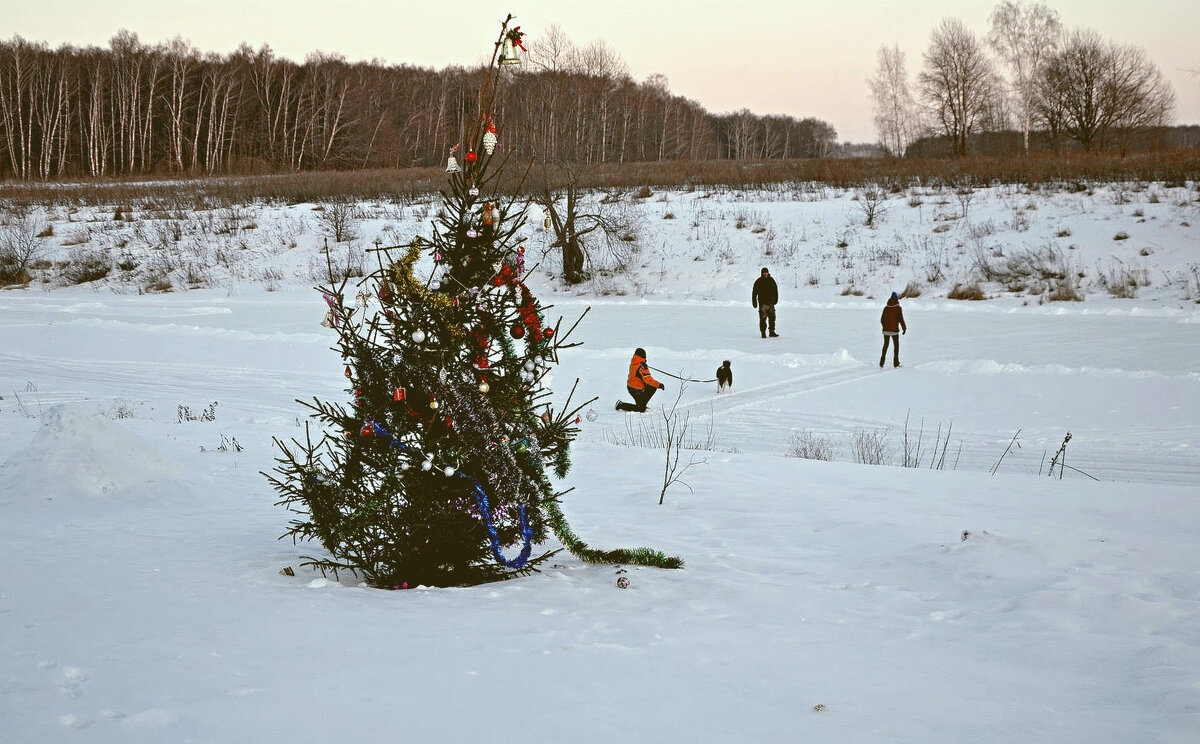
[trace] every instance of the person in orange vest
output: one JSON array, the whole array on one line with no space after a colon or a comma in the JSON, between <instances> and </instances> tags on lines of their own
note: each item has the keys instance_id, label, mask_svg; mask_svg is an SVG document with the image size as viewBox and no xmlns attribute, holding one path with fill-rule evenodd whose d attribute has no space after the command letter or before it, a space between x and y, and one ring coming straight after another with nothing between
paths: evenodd
<instances>
[{"instance_id":1,"label":"person in orange vest","mask_svg":"<svg viewBox=\"0 0 1200 744\"><path fill-rule=\"evenodd\" d=\"M666 388L663 384L651 376L647 363L645 350L639 347L635 351L630 362L627 384L627 390L634 400L635 404L630 404L623 401L617 401L615 408L619 411L645 412L647 404L656 391Z\"/></svg>"},{"instance_id":2,"label":"person in orange vest","mask_svg":"<svg viewBox=\"0 0 1200 744\"><path fill-rule=\"evenodd\" d=\"M883 336L883 346L879 366L883 369L889 344L889 338L894 344L893 361L896 368L900 367L899 353L900 347L899 336L906 332L906 326L902 310L897 293L892 292L881 315L881 324Z\"/></svg>"}]
</instances>

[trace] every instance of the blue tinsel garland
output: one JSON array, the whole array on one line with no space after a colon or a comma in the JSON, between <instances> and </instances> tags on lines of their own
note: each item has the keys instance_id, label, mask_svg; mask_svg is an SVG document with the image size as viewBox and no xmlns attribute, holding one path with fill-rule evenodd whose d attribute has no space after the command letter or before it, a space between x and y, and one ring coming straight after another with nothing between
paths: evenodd
<instances>
[{"instance_id":1,"label":"blue tinsel garland","mask_svg":"<svg viewBox=\"0 0 1200 744\"><path fill-rule=\"evenodd\" d=\"M532 530L529 526L524 505L517 506L522 529L523 547L518 556L511 560L505 558L502 553L497 531L491 520L487 494L476 480L457 469L454 474L469 481L473 486L475 498L489 535L492 551L498 563L510 568L519 569L527 563L532 550ZM408 450L407 446L400 442L375 421L365 421L364 428L369 425L375 436L388 438L390 446Z\"/></svg>"}]
</instances>

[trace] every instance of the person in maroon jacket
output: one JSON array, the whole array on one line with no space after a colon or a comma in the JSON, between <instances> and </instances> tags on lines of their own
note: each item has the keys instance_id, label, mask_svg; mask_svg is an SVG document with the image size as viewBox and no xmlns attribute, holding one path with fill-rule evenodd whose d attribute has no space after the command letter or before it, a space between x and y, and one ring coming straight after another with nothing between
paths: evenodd
<instances>
[{"instance_id":1,"label":"person in maroon jacket","mask_svg":"<svg viewBox=\"0 0 1200 744\"><path fill-rule=\"evenodd\" d=\"M900 349L899 336L906 333L906 325L899 302L899 298L896 292L892 292L881 315L881 322L883 337L883 346L879 366L884 366L890 339L894 343L893 366L897 367L901 366L899 358Z\"/></svg>"}]
</instances>

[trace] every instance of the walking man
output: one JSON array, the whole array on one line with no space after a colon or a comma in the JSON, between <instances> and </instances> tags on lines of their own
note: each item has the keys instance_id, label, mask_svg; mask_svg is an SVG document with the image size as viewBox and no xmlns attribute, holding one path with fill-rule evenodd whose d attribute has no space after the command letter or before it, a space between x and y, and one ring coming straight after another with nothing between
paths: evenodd
<instances>
[{"instance_id":1,"label":"walking man","mask_svg":"<svg viewBox=\"0 0 1200 744\"><path fill-rule=\"evenodd\" d=\"M771 338L779 336L775 331L775 322L776 318L775 307L778 301L778 288L775 281L771 276L767 267L763 267L759 278L754 282L752 290L752 306L758 308L760 333L763 338L768 337L768 331Z\"/></svg>"}]
</instances>

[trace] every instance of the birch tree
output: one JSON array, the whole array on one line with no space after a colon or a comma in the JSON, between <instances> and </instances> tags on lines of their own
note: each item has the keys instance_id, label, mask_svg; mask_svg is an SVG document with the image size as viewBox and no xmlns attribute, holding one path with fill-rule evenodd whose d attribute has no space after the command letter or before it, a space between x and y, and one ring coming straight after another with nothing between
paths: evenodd
<instances>
[{"instance_id":1,"label":"birch tree","mask_svg":"<svg viewBox=\"0 0 1200 744\"><path fill-rule=\"evenodd\" d=\"M991 28L987 38L989 45L1007 65L1010 73L1009 85L1017 110L1017 115L1022 123L1024 150L1028 154L1032 122L1035 112L1039 81L1043 75L1045 67L1060 42L1062 31L1057 12L1043 3L1025 4L1016 0L1005 0L992 11Z\"/></svg>"}]
</instances>

